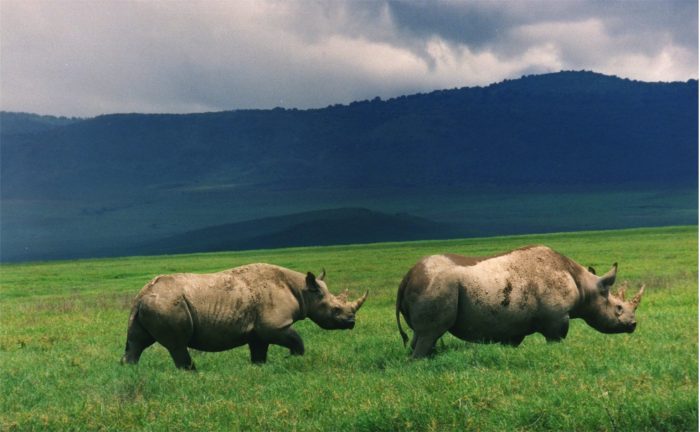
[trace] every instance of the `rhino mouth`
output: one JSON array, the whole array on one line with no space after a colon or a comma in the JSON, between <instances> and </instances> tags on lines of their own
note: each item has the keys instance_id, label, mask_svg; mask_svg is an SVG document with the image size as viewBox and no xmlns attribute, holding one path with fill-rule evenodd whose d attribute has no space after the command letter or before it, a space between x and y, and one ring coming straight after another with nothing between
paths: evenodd
<instances>
[{"instance_id":1,"label":"rhino mouth","mask_svg":"<svg viewBox=\"0 0 700 432\"><path fill-rule=\"evenodd\" d=\"M628 324L626 328L626 332L628 333L632 333L635 331L636 327L636 322L634 322L629 324Z\"/></svg>"},{"instance_id":2,"label":"rhino mouth","mask_svg":"<svg viewBox=\"0 0 700 432\"><path fill-rule=\"evenodd\" d=\"M353 329L355 325L355 321L354 319L352 320L348 320L341 323L339 327L342 329Z\"/></svg>"}]
</instances>

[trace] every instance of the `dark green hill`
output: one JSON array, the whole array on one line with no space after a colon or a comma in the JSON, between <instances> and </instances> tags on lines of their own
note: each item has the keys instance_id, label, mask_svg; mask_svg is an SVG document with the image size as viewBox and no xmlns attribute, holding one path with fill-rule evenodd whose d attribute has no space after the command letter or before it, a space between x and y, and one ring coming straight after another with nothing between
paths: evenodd
<instances>
[{"instance_id":1,"label":"dark green hill","mask_svg":"<svg viewBox=\"0 0 700 432\"><path fill-rule=\"evenodd\" d=\"M289 247L363 243L404 240L438 239L448 238L458 231L453 227L425 219L404 214L386 214L361 208L340 208L314 211L208 227L165 238L141 247L137 252L144 254L163 254Z\"/></svg>"},{"instance_id":2,"label":"dark green hill","mask_svg":"<svg viewBox=\"0 0 700 432\"><path fill-rule=\"evenodd\" d=\"M2 136L2 195L27 198L45 195L71 197L149 189L155 191L175 185L239 184L263 189L271 187L305 187L321 183L328 187L412 186L421 185L607 184L630 183L697 184L697 80L684 83L643 83L587 72L563 72L511 80L489 86L440 91L382 101L378 99L307 111L277 109L181 115L107 115L32 134Z\"/></svg>"},{"instance_id":3,"label":"dark green hill","mask_svg":"<svg viewBox=\"0 0 700 432\"><path fill-rule=\"evenodd\" d=\"M0 112L0 260L48 259L140 253L144 245L158 246L160 251L183 251L182 244L199 245L192 251L429 238L445 235L474 236L584 229L598 229L697 223L698 81L667 83L638 82L590 72L562 72L508 80L488 86L437 91L385 100L375 99L311 110L282 109L229 111L197 114L112 114L84 120ZM325 216L290 224L291 216L279 223L260 219L273 215L295 215L312 209L362 207L383 213L338 220ZM384 218L402 212L449 224L456 232L404 217Z\"/></svg>"},{"instance_id":4,"label":"dark green hill","mask_svg":"<svg viewBox=\"0 0 700 432\"><path fill-rule=\"evenodd\" d=\"M50 116L27 113L10 112L0 111L0 134L4 135L25 134L30 134L47 131L54 128L68 125L82 120L78 118L73 118Z\"/></svg>"}]
</instances>

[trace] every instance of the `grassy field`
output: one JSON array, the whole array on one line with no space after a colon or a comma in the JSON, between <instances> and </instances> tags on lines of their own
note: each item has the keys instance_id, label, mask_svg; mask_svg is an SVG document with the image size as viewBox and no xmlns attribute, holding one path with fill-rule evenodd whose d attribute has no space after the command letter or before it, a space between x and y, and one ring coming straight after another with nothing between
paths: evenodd
<instances>
[{"instance_id":1,"label":"grassy field","mask_svg":"<svg viewBox=\"0 0 700 432\"><path fill-rule=\"evenodd\" d=\"M6 265L1 266L0 314L0 429L5 430L343 430L698 430L698 227L666 228L299 249ZM544 243L583 264L605 272L618 260L620 280L628 279L633 287L646 282L648 290L637 313L639 326L634 334L603 335L576 319L562 344L547 344L541 335L531 335L519 348L464 343L448 335L438 345L438 354L430 360L409 361L393 320L396 289L405 271L421 256L445 251L482 256L530 243ZM166 351L158 345L146 350L138 367L120 366L130 300L151 277L163 273L216 271L251 262L269 262L301 271L326 269L329 288L337 292L347 287L354 295L369 287L370 297L358 316L358 324L353 331L324 331L308 320L295 324L308 349L304 357L290 357L284 348L271 347L267 365L251 366L247 347L220 353L192 353L199 372L176 371Z\"/></svg>"}]
</instances>

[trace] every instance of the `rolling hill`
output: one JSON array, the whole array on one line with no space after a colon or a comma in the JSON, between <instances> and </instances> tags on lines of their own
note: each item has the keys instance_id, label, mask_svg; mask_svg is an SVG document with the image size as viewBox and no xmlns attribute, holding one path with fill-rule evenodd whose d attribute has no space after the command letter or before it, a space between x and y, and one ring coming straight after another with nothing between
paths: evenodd
<instances>
[{"instance_id":1,"label":"rolling hill","mask_svg":"<svg viewBox=\"0 0 700 432\"><path fill-rule=\"evenodd\" d=\"M440 223L461 221L460 235L508 234L555 229L599 228L693 223L697 218L698 104L698 82L646 83L589 72L560 72L505 81L487 86L444 90L383 100L376 99L317 109L242 110L193 114L111 114L83 120L0 112L0 180L3 260L84 256L114 246L114 253L216 226L332 208L363 207L384 214L406 213ZM557 208L557 203L546 199L522 204L514 199L551 193L650 193L656 213L653 218L632 218L622 202L624 216L601 207L592 207L566 220L555 214L557 224L531 223L533 216L521 209ZM290 237L277 231L275 239L251 238L252 245L281 244ZM328 243L347 241L342 230L328 230ZM514 205L506 206L491 205L504 200ZM656 196L671 197L659 204ZM635 200L634 209L646 205ZM598 221L603 213L610 222Z\"/></svg>"},{"instance_id":2,"label":"rolling hill","mask_svg":"<svg viewBox=\"0 0 700 432\"><path fill-rule=\"evenodd\" d=\"M425 219L404 214L386 214L361 208L341 208L336 209L313 211L220 225L191 231L166 238L144 245L138 252L144 254L165 254L289 247L294 246L314 246L408 240L442 239L454 236L457 232L454 227Z\"/></svg>"}]
</instances>

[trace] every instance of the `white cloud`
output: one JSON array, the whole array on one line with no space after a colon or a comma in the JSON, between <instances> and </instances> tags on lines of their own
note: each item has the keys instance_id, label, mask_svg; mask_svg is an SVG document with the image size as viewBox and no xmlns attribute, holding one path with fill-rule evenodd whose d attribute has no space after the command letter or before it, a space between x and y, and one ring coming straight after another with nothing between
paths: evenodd
<instances>
[{"instance_id":1,"label":"white cloud","mask_svg":"<svg viewBox=\"0 0 700 432\"><path fill-rule=\"evenodd\" d=\"M67 115L94 115L106 112L187 112L241 108L318 107L378 96L387 97L434 89L486 84L526 73L574 69L587 69L644 80L684 80L697 77L697 19L686 16L698 7L690 2L652 3L571 1L565 8L552 1L512 2L327 2L258 0L176 2L149 1L3 0L0 4L0 104L3 109Z\"/></svg>"},{"instance_id":2,"label":"white cloud","mask_svg":"<svg viewBox=\"0 0 700 432\"><path fill-rule=\"evenodd\" d=\"M685 48L671 45L663 48L657 54L652 56L636 54L619 55L598 66L598 70L604 73L616 74L634 79L646 81L684 81L692 77L697 78L697 68L693 64L696 58L696 54Z\"/></svg>"}]
</instances>

